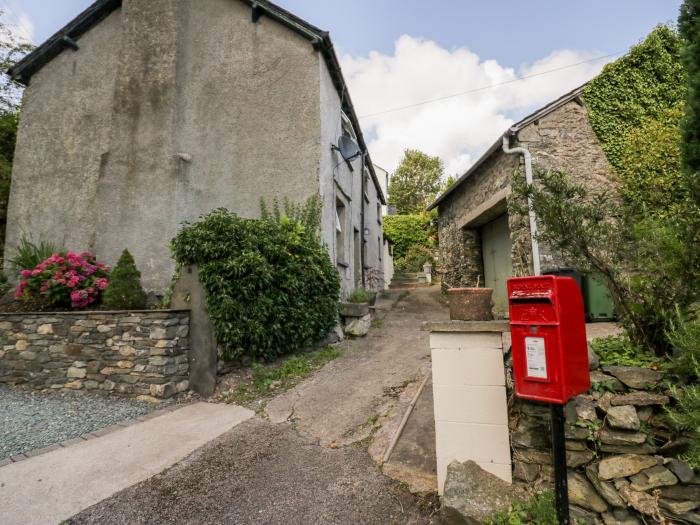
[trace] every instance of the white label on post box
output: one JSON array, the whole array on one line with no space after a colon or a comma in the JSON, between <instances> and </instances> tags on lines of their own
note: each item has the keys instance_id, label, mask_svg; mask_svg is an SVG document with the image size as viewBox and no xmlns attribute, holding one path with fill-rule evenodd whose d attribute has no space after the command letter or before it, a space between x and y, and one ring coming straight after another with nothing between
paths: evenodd
<instances>
[{"instance_id":1,"label":"white label on post box","mask_svg":"<svg viewBox=\"0 0 700 525\"><path fill-rule=\"evenodd\" d=\"M545 347L545 342L544 338L538 337L525 337L525 346L527 373L528 377L547 379L547 371Z\"/></svg>"}]
</instances>

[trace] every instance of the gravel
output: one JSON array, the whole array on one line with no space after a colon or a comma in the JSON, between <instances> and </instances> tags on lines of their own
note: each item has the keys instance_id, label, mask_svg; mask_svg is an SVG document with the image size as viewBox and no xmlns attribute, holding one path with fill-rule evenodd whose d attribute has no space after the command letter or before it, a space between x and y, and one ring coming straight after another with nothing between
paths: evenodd
<instances>
[{"instance_id":1,"label":"gravel","mask_svg":"<svg viewBox=\"0 0 700 525\"><path fill-rule=\"evenodd\" d=\"M144 415L163 406L128 399L76 392L61 392L43 393L0 385L0 460L77 437L117 423Z\"/></svg>"}]
</instances>

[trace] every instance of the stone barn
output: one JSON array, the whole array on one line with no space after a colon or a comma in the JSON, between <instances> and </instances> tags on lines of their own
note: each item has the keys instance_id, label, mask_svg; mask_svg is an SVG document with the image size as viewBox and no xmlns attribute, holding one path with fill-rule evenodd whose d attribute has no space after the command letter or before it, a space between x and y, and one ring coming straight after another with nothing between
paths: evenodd
<instances>
[{"instance_id":1,"label":"stone barn","mask_svg":"<svg viewBox=\"0 0 700 525\"><path fill-rule=\"evenodd\" d=\"M525 166L524 153L510 151L514 148L524 148L531 156L533 166L563 171L591 188L613 184L613 172L590 123L582 96L584 85L565 95L516 123L485 152L468 171L464 174L427 209L438 209L439 221L440 260L443 271L443 287L473 287L479 285L493 288L494 313L501 318L507 315L506 279L510 276L532 275L536 266L543 271L559 268L566 265L559 255L543 244L534 243L528 218L508 213L512 176L517 172L523 173ZM540 257L533 258L533 244Z\"/></svg>"}]
</instances>

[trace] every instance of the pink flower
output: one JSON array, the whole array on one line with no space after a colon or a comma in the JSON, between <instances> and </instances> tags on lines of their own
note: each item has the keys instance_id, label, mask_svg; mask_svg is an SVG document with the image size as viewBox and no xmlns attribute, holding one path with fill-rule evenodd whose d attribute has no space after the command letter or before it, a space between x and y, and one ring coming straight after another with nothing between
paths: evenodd
<instances>
[{"instance_id":1,"label":"pink flower","mask_svg":"<svg viewBox=\"0 0 700 525\"><path fill-rule=\"evenodd\" d=\"M96 285L99 290L105 290L108 286L108 280L105 278L99 278L97 279L96 279L94 284Z\"/></svg>"},{"instance_id":2,"label":"pink flower","mask_svg":"<svg viewBox=\"0 0 700 525\"><path fill-rule=\"evenodd\" d=\"M41 274L41 270L37 268L31 271L31 276L34 277L35 277Z\"/></svg>"},{"instance_id":3,"label":"pink flower","mask_svg":"<svg viewBox=\"0 0 700 525\"><path fill-rule=\"evenodd\" d=\"M70 278L66 285L70 288L74 288L79 282L79 278L76 276L74 276Z\"/></svg>"},{"instance_id":4,"label":"pink flower","mask_svg":"<svg viewBox=\"0 0 700 525\"><path fill-rule=\"evenodd\" d=\"M21 272L21 276L25 278L29 277L32 275L32 271L30 270L22 270Z\"/></svg>"}]
</instances>

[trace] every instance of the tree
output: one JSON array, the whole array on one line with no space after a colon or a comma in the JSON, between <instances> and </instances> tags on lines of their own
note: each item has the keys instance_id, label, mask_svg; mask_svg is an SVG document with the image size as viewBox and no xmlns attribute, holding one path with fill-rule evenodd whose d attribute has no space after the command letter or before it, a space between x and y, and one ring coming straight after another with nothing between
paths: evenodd
<instances>
[{"instance_id":1,"label":"tree","mask_svg":"<svg viewBox=\"0 0 700 525\"><path fill-rule=\"evenodd\" d=\"M10 26L2 20L4 12L0 9L0 256L3 255L6 224L7 205L9 196L11 176L18 122L18 116L22 90L20 85L4 73L33 48L31 44L21 41Z\"/></svg>"},{"instance_id":2,"label":"tree","mask_svg":"<svg viewBox=\"0 0 700 525\"><path fill-rule=\"evenodd\" d=\"M117 310L139 310L146 308L147 298L146 292L143 289L140 280L141 275L135 264L133 257L128 250L125 249L109 277L109 284L103 295L103 302L106 307Z\"/></svg>"},{"instance_id":3,"label":"tree","mask_svg":"<svg viewBox=\"0 0 700 525\"><path fill-rule=\"evenodd\" d=\"M678 25L683 43L681 54L681 60L687 72L687 88L685 104L685 115L682 121L682 139L681 149L683 168L686 184L696 204L700 201L700 18L700 3L696 0L685 0L681 7Z\"/></svg>"},{"instance_id":4,"label":"tree","mask_svg":"<svg viewBox=\"0 0 700 525\"><path fill-rule=\"evenodd\" d=\"M415 214L424 212L427 207L441 190L441 180L443 173L442 161L437 157L431 157L417 150L407 149L400 164L392 176L389 187L389 204L395 205L398 214Z\"/></svg>"},{"instance_id":5,"label":"tree","mask_svg":"<svg viewBox=\"0 0 700 525\"><path fill-rule=\"evenodd\" d=\"M9 25L3 20L4 12L0 10L0 114L15 113L19 109L22 91L22 88L20 84L7 76L6 71L14 65L23 57L33 49L32 45L18 37L12 26Z\"/></svg>"}]
</instances>

